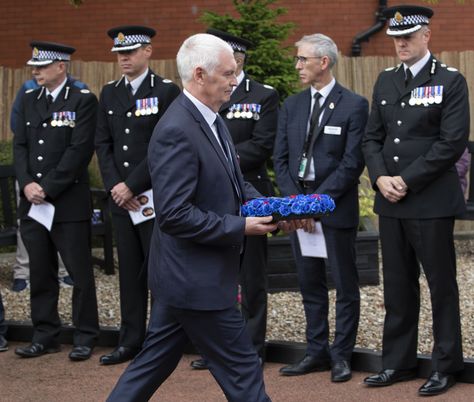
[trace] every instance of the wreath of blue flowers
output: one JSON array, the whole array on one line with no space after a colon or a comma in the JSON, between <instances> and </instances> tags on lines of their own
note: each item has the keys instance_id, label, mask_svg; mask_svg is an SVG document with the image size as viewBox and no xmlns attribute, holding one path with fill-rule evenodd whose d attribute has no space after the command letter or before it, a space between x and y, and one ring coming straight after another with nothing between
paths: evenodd
<instances>
[{"instance_id":1,"label":"wreath of blue flowers","mask_svg":"<svg viewBox=\"0 0 474 402\"><path fill-rule=\"evenodd\" d=\"M275 220L293 219L322 216L332 212L335 208L335 202L329 195L323 194L310 194L306 195L300 194L286 197L264 197L252 199L244 204L241 208L242 216L247 217L253 216L254 217L268 216L272 215Z\"/></svg>"}]
</instances>

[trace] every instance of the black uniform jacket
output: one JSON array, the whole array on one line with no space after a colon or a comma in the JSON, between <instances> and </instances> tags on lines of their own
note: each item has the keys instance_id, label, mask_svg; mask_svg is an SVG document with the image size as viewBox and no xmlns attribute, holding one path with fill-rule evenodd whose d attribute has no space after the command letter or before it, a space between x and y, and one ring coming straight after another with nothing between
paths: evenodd
<instances>
[{"instance_id":1,"label":"black uniform jacket","mask_svg":"<svg viewBox=\"0 0 474 402\"><path fill-rule=\"evenodd\" d=\"M159 76L150 71L133 97L126 87L124 78L105 85L100 94L98 121L95 142L101 173L106 191L110 191L116 184L124 181L133 193L137 195L151 188L151 181L147 164L147 149L154 128L158 121L171 103L180 92L179 87L170 81ZM158 113L154 113L136 116L137 101L151 98L158 98ZM112 202L112 213L129 214L126 210L119 207Z\"/></svg>"},{"instance_id":2,"label":"black uniform jacket","mask_svg":"<svg viewBox=\"0 0 474 402\"><path fill-rule=\"evenodd\" d=\"M374 210L380 215L399 218L434 218L452 216L463 212L465 208L464 199L455 167L455 163L466 148L469 134L469 110L468 91L465 79L456 69L447 67L432 57L406 88L404 81L404 69L401 64L398 68L388 69L380 74L374 88L372 109L363 143L363 151L373 186L377 190L375 182L380 175L396 176L400 175L408 186L408 194L398 203L390 203L377 191ZM435 102L425 94L437 95L442 91L442 97ZM409 101L418 97L422 102Z\"/></svg>"},{"instance_id":3,"label":"black uniform jacket","mask_svg":"<svg viewBox=\"0 0 474 402\"><path fill-rule=\"evenodd\" d=\"M14 138L14 162L17 179L21 190L32 181L39 183L47 195L46 200L55 206L54 222L61 222L89 220L91 216L91 201L87 168L94 151L94 136L97 114L97 99L89 90L76 88L69 79L55 100L48 108L45 89L27 90L22 100L16 132ZM31 205L21 191L20 195L19 216L25 219Z\"/></svg>"},{"instance_id":4,"label":"black uniform jacket","mask_svg":"<svg viewBox=\"0 0 474 402\"><path fill-rule=\"evenodd\" d=\"M273 188L266 169L266 162L272 155L277 126L279 99L278 93L272 87L263 85L245 76L242 82L233 92L229 101L221 106L220 112L230 132L239 157L239 163L245 180L251 183L261 194L266 196L273 195ZM252 118L228 118L230 109L236 104L255 104L261 107L258 119Z\"/></svg>"}]
</instances>

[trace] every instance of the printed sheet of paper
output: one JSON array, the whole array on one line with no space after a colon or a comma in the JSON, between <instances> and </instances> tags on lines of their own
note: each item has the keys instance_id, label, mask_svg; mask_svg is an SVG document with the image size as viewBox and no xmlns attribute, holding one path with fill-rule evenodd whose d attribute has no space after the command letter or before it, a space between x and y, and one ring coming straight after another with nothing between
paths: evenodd
<instances>
[{"instance_id":1,"label":"printed sheet of paper","mask_svg":"<svg viewBox=\"0 0 474 402\"><path fill-rule=\"evenodd\" d=\"M151 189L137 196L137 200L139 201L140 205L140 209L137 211L128 211L134 225L136 225L151 219L155 219L155 212L153 200L153 193L152 189Z\"/></svg>"},{"instance_id":2,"label":"printed sheet of paper","mask_svg":"<svg viewBox=\"0 0 474 402\"><path fill-rule=\"evenodd\" d=\"M28 213L28 216L35 220L39 223L46 227L49 232L52 226L53 221L55 212L55 207L53 204L44 201L43 203L39 204L32 204Z\"/></svg>"},{"instance_id":3,"label":"printed sheet of paper","mask_svg":"<svg viewBox=\"0 0 474 402\"><path fill-rule=\"evenodd\" d=\"M312 233L305 232L304 230L300 229L297 230L297 234L301 250L302 256L308 257L327 258L327 251L326 244L321 222L316 220L315 225L315 231Z\"/></svg>"}]
</instances>

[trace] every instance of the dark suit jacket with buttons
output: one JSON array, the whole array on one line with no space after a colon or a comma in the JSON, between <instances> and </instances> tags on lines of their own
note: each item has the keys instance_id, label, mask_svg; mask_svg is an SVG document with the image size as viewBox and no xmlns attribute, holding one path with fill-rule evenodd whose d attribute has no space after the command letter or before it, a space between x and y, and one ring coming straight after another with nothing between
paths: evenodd
<instances>
[{"instance_id":1,"label":"dark suit jacket with buttons","mask_svg":"<svg viewBox=\"0 0 474 402\"><path fill-rule=\"evenodd\" d=\"M239 156L239 163L245 179L253 185L262 194L268 196L273 194L273 188L267 173L266 162L272 155L277 124L279 100L278 94L273 88L261 84L251 79L246 74L244 79L232 94L229 102L223 104L219 112L228 127ZM236 118L228 119L227 115L233 104L261 104L261 111L258 120L252 119Z\"/></svg>"},{"instance_id":2,"label":"dark suit jacket with buttons","mask_svg":"<svg viewBox=\"0 0 474 402\"><path fill-rule=\"evenodd\" d=\"M94 136L97 114L97 98L90 91L78 89L69 79L53 104L48 107L45 89L28 90L22 99L16 132L14 138L14 164L20 190L33 181L39 183L47 195L46 200L55 206L54 222L61 222L89 220L91 216L91 202L89 186L89 178L87 168L94 151ZM51 126L53 113L63 111L76 112L75 127L64 126ZM21 191L20 195L19 216L25 219L31 205Z\"/></svg>"},{"instance_id":3,"label":"dark suit jacket with buttons","mask_svg":"<svg viewBox=\"0 0 474 402\"><path fill-rule=\"evenodd\" d=\"M169 80L166 80L150 71L132 98L125 84L125 79L110 83L104 86L100 95L98 120L95 143L101 172L105 188L108 192L117 184L124 181L133 193L137 195L151 188L151 182L147 164L147 149L154 127L171 103L180 92L179 88ZM158 97L159 113L136 117L136 99L143 99ZM129 213L112 202L112 213L128 214Z\"/></svg>"},{"instance_id":4,"label":"dark suit jacket with buttons","mask_svg":"<svg viewBox=\"0 0 474 402\"><path fill-rule=\"evenodd\" d=\"M238 215L241 204L248 197L260 196L251 185L245 183L236 161L237 157L228 130L220 133L229 143L239 188L244 199L239 198L233 183L231 171L221 148L208 124L195 106L183 93L173 103L156 126L150 144L148 156L157 216L151 241L148 271L149 286L154 297L161 303L179 308L201 310L216 310L225 309L235 305L237 296L237 283L241 251L244 240L245 218Z\"/></svg>"},{"instance_id":5,"label":"dark suit jacket with buttons","mask_svg":"<svg viewBox=\"0 0 474 402\"><path fill-rule=\"evenodd\" d=\"M400 202L390 203L377 191L375 201L375 212L384 216L400 218L433 218L454 216L464 211L465 203L455 165L466 147L469 134L469 113L468 92L465 78L456 70L445 66L432 58L405 88L403 66L386 70L380 74L374 88L372 108L363 145L364 154L373 186L377 190L376 181L378 177L383 175L394 176L400 175L408 186L408 193ZM412 90L418 87L432 87L443 86L442 103L423 104L411 106L409 102Z\"/></svg>"},{"instance_id":6,"label":"dark suit jacket with buttons","mask_svg":"<svg viewBox=\"0 0 474 402\"><path fill-rule=\"evenodd\" d=\"M336 82L325 103L324 113L318 129L313 154L315 165L315 193L328 194L335 200L336 208L333 213L321 219L324 224L338 228L357 227L359 218L358 195L358 180L364 166L361 148L361 142L368 116L368 103L366 99L344 88ZM311 93L309 88L286 99L280 111L274 154L274 164L277 182L280 190L284 196L305 192L298 179L298 171L307 133L307 127L310 115L311 99ZM330 134L331 129L327 127L335 127L340 134Z\"/></svg>"}]
</instances>

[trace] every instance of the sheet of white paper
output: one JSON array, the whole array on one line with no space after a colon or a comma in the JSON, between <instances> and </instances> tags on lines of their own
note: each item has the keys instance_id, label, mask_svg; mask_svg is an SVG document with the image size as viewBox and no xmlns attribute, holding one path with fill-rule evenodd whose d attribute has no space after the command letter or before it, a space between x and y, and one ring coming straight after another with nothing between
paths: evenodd
<instances>
[{"instance_id":1,"label":"sheet of white paper","mask_svg":"<svg viewBox=\"0 0 474 402\"><path fill-rule=\"evenodd\" d=\"M308 257L327 258L327 251L325 239L321 223L319 220L315 224L315 231L312 233L305 232L304 230L300 229L297 230L297 234L301 250L302 256Z\"/></svg>"},{"instance_id":2,"label":"sheet of white paper","mask_svg":"<svg viewBox=\"0 0 474 402\"><path fill-rule=\"evenodd\" d=\"M32 204L28 213L28 216L35 220L44 226L50 231L52 226L53 221L55 212L55 207L53 204L44 201L43 203L39 204Z\"/></svg>"},{"instance_id":3,"label":"sheet of white paper","mask_svg":"<svg viewBox=\"0 0 474 402\"><path fill-rule=\"evenodd\" d=\"M136 225L151 219L155 219L155 212L153 200L153 193L152 189L151 189L137 196L137 200L139 201L141 205L139 211L128 211L134 225Z\"/></svg>"}]
</instances>

